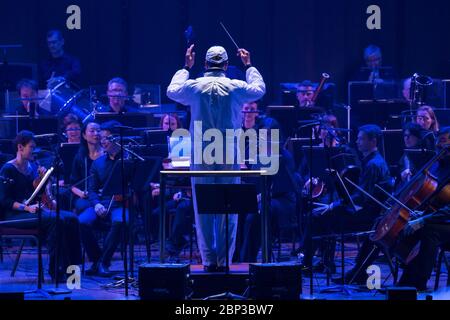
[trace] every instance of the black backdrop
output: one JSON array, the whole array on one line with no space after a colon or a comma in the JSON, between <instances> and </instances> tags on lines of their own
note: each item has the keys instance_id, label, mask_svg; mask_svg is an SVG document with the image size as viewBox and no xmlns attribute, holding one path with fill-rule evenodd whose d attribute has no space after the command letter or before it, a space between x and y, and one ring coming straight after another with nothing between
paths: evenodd
<instances>
[{"instance_id":1,"label":"black backdrop","mask_svg":"<svg viewBox=\"0 0 450 320\"><path fill-rule=\"evenodd\" d=\"M253 64L260 69L268 85L268 94L265 99L266 104L275 102L279 82L294 82L303 79L319 80L322 71L330 73L339 87L338 91L340 100L346 99L346 82L362 62L362 51L370 42L379 45L384 52L384 65L394 65L402 77L418 72L439 78L449 77L450 69L450 0L291 0L251 0L247 1L227 0L204 1L200 0L68 0L49 1L39 0L23 1L0 0L0 44L22 43L24 49L11 51L9 55L12 62L37 62L47 55L45 39L46 31L51 28L63 29L66 40L66 51L81 58L83 71L82 84L102 84L114 76L121 76L133 83L160 83L164 91L170 81L172 74L183 65L186 44L183 33L188 25L193 26L197 36L197 72L201 71L205 50L211 45L222 44L232 53L235 49L218 24L223 21L241 46L251 51L253 55ZM74 3L81 7L82 29L73 31L66 30L66 8ZM381 7L382 29L371 31L366 28L367 7L375 3ZM231 64L240 63L235 56Z\"/></svg>"}]
</instances>

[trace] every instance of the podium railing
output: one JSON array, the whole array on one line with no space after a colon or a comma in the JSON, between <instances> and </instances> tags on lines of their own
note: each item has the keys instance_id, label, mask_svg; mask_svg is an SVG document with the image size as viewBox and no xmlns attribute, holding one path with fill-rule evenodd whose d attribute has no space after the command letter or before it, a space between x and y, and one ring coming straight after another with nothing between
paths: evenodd
<instances>
[{"instance_id":1,"label":"podium railing","mask_svg":"<svg viewBox=\"0 0 450 320\"><path fill-rule=\"evenodd\" d=\"M262 257L263 263L269 263L268 240L268 211L269 209L267 183L268 185L268 178L267 171L263 170L254 171L250 170L244 171L185 171L165 170L160 172L160 227L159 225L160 233L160 263L165 263L165 240L166 236L165 232L166 216L166 203L165 198L167 181L169 177L237 177L260 177L262 189L261 196L261 235Z\"/></svg>"}]
</instances>

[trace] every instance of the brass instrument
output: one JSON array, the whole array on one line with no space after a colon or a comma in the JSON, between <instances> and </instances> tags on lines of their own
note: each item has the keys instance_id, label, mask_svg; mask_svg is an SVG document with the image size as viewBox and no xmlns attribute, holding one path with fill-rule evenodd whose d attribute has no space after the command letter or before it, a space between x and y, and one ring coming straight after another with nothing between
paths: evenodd
<instances>
[{"instance_id":1,"label":"brass instrument","mask_svg":"<svg viewBox=\"0 0 450 320\"><path fill-rule=\"evenodd\" d=\"M314 93L314 94L311 101L311 105L315 105L316 102L319 95L323 89L324 86L326 82L330 77L331 76L327 73L323 73L322 76L320 83L318 87Z\"/></svg>"},{"instance_id":2,"label":"brass instrument","mask_svg":"<svg viewBox=\"0 0 450 320\"><path fill-rule=\"evenodd\" d=\"M427 103L425 102L426 96L426 90L433 84L433 80L431 77L415 73L412 77L411 79L410 96L411 102L411 106L415 106L419 107L424 105Z\"/></svg>"}]
</instances>

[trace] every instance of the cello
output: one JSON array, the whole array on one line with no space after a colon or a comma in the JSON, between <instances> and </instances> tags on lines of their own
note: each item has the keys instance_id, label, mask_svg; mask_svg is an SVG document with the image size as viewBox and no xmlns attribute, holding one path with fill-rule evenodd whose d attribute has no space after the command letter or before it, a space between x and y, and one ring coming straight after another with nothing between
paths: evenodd
<instances>
[{"instance_id":1,"label":"cello","mask_svg":"<svg viewBox=\"0 0 450 320\"><path fill-rule=\"evenodd\" d=\"M410 220L417 218L424 217L423 212L427 212L432 213L437 211L440 205L450 201L450 187L448 184L438 191L439 184L437 178L430 171L433 165L444 157L448 152L447 148L443 148L439 153L424 166L399 192L397 197L389 196L394 200L394 204L388 208L375 228L374 232L370 237L371 240L389 250L392 250L394 255L406 265L418 254L420 243L415 237L402 237L402 232Z\"/></svg>"}]
</instances>

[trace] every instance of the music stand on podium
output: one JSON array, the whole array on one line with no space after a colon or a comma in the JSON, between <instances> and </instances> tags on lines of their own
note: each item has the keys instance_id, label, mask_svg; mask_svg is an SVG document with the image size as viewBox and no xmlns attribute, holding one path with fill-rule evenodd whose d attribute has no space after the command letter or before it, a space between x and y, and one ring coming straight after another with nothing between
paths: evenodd
<instances>
[{"instance_id":1,"label":"music stand on podium","mask_svg":"<svg viewBox=\"0 0 450 320\"><path fill-rule=\"evenodd\" d=\"M255 184L196 184L195 187L198 214L204 214L225 215L226 257L225 282L228 283L228 278L230 273L229 266L229 214L245 214L258 212L257 193ZM206 298L206 300L211 300L220 299L231 300L235 299L240 300L245 299L244 297L235 295L230 293L227 285L225 293Z\"/></svg>"}]
</instances>

